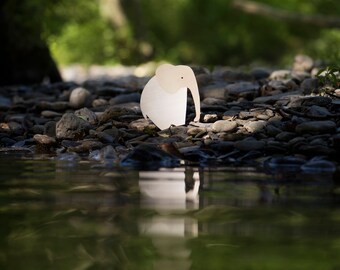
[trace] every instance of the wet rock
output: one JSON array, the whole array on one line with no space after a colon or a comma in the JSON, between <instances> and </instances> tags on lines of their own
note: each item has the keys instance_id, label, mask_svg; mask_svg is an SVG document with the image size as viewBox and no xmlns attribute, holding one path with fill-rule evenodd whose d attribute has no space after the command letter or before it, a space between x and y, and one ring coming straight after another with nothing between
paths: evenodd
<instances>
[{"instance_id":1,"label":"wet rock","mask_svg":"<svg viewBox=\"0 0 340 270\"><path fill-rule=\"evenodd\" d=\"M83 108L79 110L76 110L74 113L74 114L79 117L93 125L95 125L98 121L97 116L94 112L87 108Z\"/></svg>"},{"instance_id":2,"label":"wet rock","mask_svg":"<svg viewBox=\"0 0 340 270\"><path fill-rule=\"evenodd\" d=\"M219 120L214 123L213 123L212 127L212 131L217 132L230 132L236 129L237 127L237 123L234 121L223 120Z\"/></svg>"},{"instance_id":3,"label":"wet rock","mask_svg":"<svg viewBox=\"0 0 340 270\"><path fill-rule=\"evenodd\" d=\"M88 132L91 126L88 122L80 118L72 113L65 113L59 121L57 122L56 127L56 137L59 139L82 139Z\"/></svg>"},{"instance_id":4,"label":"wet rock","mask_svg":"<svg viewBox=\"0 0 340 270\"><path fill-rule=\"evenodd\" d=\"M55 160L60 161L73 162L77 162L81 160L81 157L76 153L72 153L72 152L70 153L65 153L59 154L56 158L55 156ZM73 166L72 162L70 165L71 166ZM68 162L67 164L69 164Z\"/></svg>"},{"instance_id":5,"label":"wet rock","mask_svg":"<svg viewBox=\"0 0 340 270\"><path fill-rule=\"evenodd\" d=\"M263 130L267 124L267 121L261 120L257 120L259 121L249 121L244 124L244 127L248 132L253 133L258 132Z\"/></svg>"},{"instance_id":6,"label":"wet rock","mask_svg":"<svg viewBox=\"0 0 340 270\"><path fill-rule=\"evenodd\" d=\"M153 169L161 167L174 167L179 165L179 159L176 157L165 152L157 147L153 145L146 144L142 144L134 148L131 153L130 153L121 161L121 165L124 166L137 168L148 169Z\"/></svg>"},{"instance_id":7,"label":"wet rock","mask_svg":"<svg viewBox=\"0 0 340 270\"><path fill-rule=\"evenodd\" d=\"M80 87L73 89L70 96L69 101L71 107L76 109L88 106L88 105L91 104L90 100L91 94L87 89Z\"/></svg>"},{"instance_id":8,"label":"wet rock","mask_svg":"<svg viewBox=\"0 0 340 270\"><path fill-rule=\"evenodd\" d=\"M335 122L328 120L326 121L307 121L300 124L296 126L296 132L301 134L310 133L314 134L323 133L334 132L336 128L336 126Z\"/></svg>"},{"instance_id":9,"label":"wet rock","mask_svg":"<svg viewBox=\"0 0 340 270\"><path fill-rule=\"evenodd\" d=\"M297 172L301 170L301 166L307 162L303 159L298 157L292 156L282 156L278 157L274 157L270 158L264 162L264 168L273 173L293 173Z\"/></svg>"},{"instance_id":10,"label":"wet rock","mask_svg":"<svg viewBox=\"0 0 340 270\"><path fill-rule=\"evenodd\" d=\"M309 56L303 55L297 55L294 60L293 69L294 71L298 71L307 72L311 71L314 65L314 61Z\"/></svg>"},{"instance_id":11,"label":"wet rock","mask_svg":"<svg viewBox=\"0 0 340 270\"><path fill-rule=\"evenodd\" d=\"M103 146L104 145L100 142L95 140L83 140L85 141L81 141L79 145L75 146L72 146L68 147L68 151L73 152L79 153L83 153L88 152L93 150L102 148Z\"/></svg>"},{"instance_id":12,"label":"wet rock","mask_svg":"<svg viewBox=\"0 0 340 270\"><path fill-rule=\"evenodd\" d=\"M95 150L90 152L89 154L89 158L90 160L101 161L111 161L118 160L118 156L117 153L114 148L110 145L109 145L99 150Z\"/></svg>"},{"instance_id":13,"label":"wet rock","mask_svg":"<svg viewBox=\"0 0 340 270\"><path fill-rule=\"evenodd\" d=\"M336 167L334 163L329 161L317 158L313 158L313 159L309 161L301 166L302 171L306 173L332 173L336 171Z\"/></svg>"},{"instance_id":14,"label":"wet rock","mask_svg":"<svg viewBox=\"0 0 340 270\"><path fill-rule=\"evenodd\" d=\"M0 145L6 147L8 147L14 145L16 142L17 141L8 137L1 137L0 141Z\"/></svg>"},{"instance_id":15,"label":"wet rock","mask_svg":"<svg viewBox=\"0 0 340 270\"><path fill-rule=\"evenodd\" d=\"M20 124L16 122L10 122L9 121L8 126L11 132L14 136L22 135L25 131L25 130L22 124Z\"/></svg>"},{"instance_id":16,"label":"wet rock","mask_svg":"<svg viewBox=\"0 0 340 270\"><path fill-rule=\"evenodd\" d=\"M138 93L133 93L129 94L122 94L115 97L111 99L110 98L109 104L112 105L120 104L124 103L133 102L139 102L140 100L141 95Z\"/></svg>"},{"instance_id":17,"label":"wet rock","mask_svg":"<svg viewBox=\"0 0 340 270\"><path fill-rule=\"evenodd\" d=\"M261 150L265 147L265 142L263 141L259 141L251 137L247 138L246 138L240 141L235 142L234 145L235 148L240 150L243 151Z\"/></svg>"}]
</instances>

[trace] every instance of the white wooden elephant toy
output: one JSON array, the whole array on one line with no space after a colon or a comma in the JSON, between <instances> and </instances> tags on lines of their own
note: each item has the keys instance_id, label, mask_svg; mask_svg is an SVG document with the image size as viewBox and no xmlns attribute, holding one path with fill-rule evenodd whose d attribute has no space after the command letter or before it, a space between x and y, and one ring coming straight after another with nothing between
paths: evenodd
<instances>
[{"instance_id":1,"label":"white wooden elephant toy","mask_svg":"<svg viewBox=\"0 0 340 270\"><path fill-rule=\"evenodd\" d=\"M155 74L144 87L141 97L140 105L144 118L148 118L158 127L162 130L168 128L172 125L185 125L187 104L187 89L190 89L194 102L196 115L194 121L199 121L200 115L200 99L197 82L193 71L189 66L181 65L176 66L169 64L163 64L158 67Z\"/></svg>"}]
</instances>

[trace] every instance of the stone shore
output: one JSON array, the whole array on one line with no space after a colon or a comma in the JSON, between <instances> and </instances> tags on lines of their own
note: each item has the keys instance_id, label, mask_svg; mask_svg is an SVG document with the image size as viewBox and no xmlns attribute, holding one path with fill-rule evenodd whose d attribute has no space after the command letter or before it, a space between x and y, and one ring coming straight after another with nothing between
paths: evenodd
<instances>
[{"instance_id":1,"label":"stone shore","mask_svg":"<svg viewBox=\"0 0 340 270\"><path fill-rule=\"evenodd\" d=\"M297 56L291 68L273 70L265 68L254 68L248 72L226 67L216 67L212 72L202 67L193 67L198 82L201 99L201 115L200 122L192 122L195 116L193 102L189 93L187 115L187 125L174 127L161 131L149 121L143 118L139 104L142 89L150 77L140 77L130 76L104 80L89 80L82 83L68 82L30 86L9 86L0 88L0 155L17 153L69 161L84 159L96 161L108 166L122 166L144 169L156 169L160 167L174 167L184 163L200 166L261 166L271 171L280 170L281 168L314 172L334 172L339 164L340 136L340 89L320 82L316 75L318 68L316 63L307 56Z\"/></svg>"}]
</instances>

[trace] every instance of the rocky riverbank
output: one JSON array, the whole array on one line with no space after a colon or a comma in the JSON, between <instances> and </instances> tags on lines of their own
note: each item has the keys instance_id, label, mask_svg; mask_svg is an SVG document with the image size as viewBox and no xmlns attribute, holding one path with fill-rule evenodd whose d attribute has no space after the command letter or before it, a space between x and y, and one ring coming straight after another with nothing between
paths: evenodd
<instances>
[{"instance_id":1,"label":"rocky riverbank","mask_svg":"<svg viewBox=\"0 0 340 270\"><path fill-rule=\"evenodd\" d=\"M107 80L88 80L81 84L70 82L31 86L10 86L0 88L0 154L13 153L22 153L28 155L45 154L61 160L72 160L87 159L99 161L108 166L129 166L143 168L155 168L165 166L179 166L181 161L202 166L264 165L268 170L291 169L310 171L335 171L339 161L340 139L340 89L333 85L327 85L315 76L318 70L313 60L305 56L297 56L291 69L279 70L272 70L264 68L254 68L249 72L223 67L216 68L211 72L201 67L194 67L201 96L201 118L199 123L191 122L194 117L193 101L188 97L187 125L174 127L161 131L142 117L139 104L140 94L148 78L131 76Z\"/></svg>"}]
</instances>

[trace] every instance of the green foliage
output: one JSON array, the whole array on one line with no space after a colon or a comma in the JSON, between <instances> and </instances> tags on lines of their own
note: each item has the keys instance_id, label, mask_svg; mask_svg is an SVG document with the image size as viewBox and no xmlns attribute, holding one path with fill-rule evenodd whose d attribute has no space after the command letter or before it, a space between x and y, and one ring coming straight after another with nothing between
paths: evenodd
<instances>
[{"instance_id":1,"label":"green foliage","mask_svg":"<svg viewBox=\"0 0 340 270\"><path fill-rule=\"evenodd\" d=\"M340 87L340 66L338 65L331 65L327 67L323 69L322 69L318 72L317 77L323 86L324 85L329 85L336 88L339 87Z\"/></svg>"},{"instance_id":2,"label":"green foliage","mask_svg":"<svg viewBox=\"0 0 340 270\"><path fill-rule=\"evenodd\" d=\"M114 63L137 64L151 60L168 60L176 63L190 63L212 65L220 64L233 65L247 64L255 62L279 64L286 59L290 59L298 53L306 53L313 57L325 60L329 63L337 63L340 59L338 45L340 41L340 29L322 29L314 26L282 21L258 15L249 15L232 7L232 0L114 0L76 0L72 1L60 0L23 0L6 1L6 13L13 15L13 27L20 25L23 31L12 31L14 35L20 35L15 40L33 40L47 40L54 56L59 64L67 64L76 62L88 64L110 64ZM340 8L336 0L253 0L287 11L313 15L318 14L338 16ZM126 19L118 27L114 21L117 14ZM109 3L119 3L121 10L114 10Z\"/></svg>"}]
</instances>

